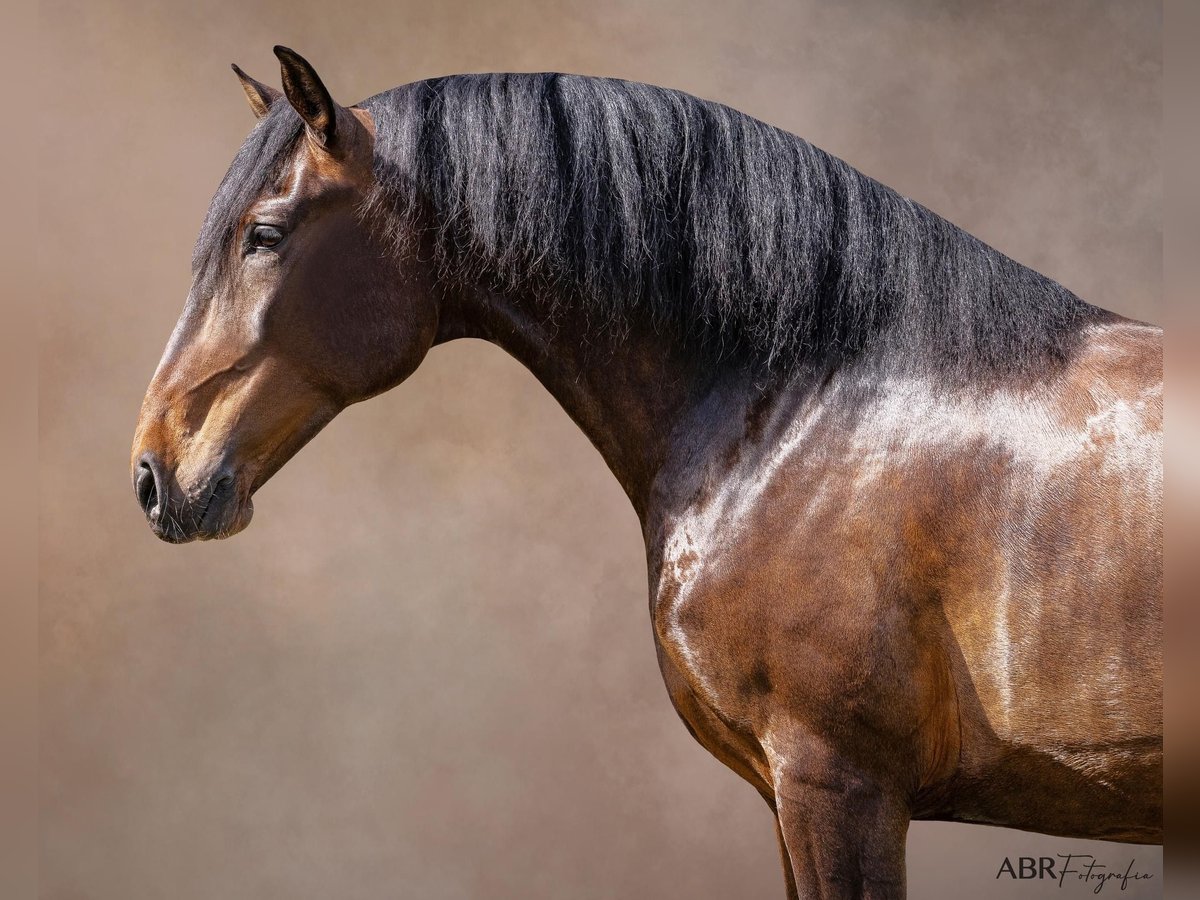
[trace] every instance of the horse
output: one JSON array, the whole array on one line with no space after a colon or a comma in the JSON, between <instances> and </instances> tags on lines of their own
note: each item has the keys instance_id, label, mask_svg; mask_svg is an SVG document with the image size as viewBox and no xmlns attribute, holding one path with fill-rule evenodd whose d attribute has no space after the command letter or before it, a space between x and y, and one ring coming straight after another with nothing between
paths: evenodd
<instances>
[{"instance_id":1,"label":"horse","mask_svg":"<svg viewBox=\"0 0 1200 900\"><path fill-rule=\"evenodd\" d=\"M629 497L644 535L655 651L671 701L692 737L757 790L773 813L789 898L904 897L906 832L911 819L985 823L1065 836L1162 843L1162 329L1096 307L798 137L716 103L648 84L564 74L463 74L402 85L349 107L335 103L311 63L279 46L282 92L234 69L257 121L216 192L194 248L191 292L142 403L131 458L133 492L155 535L170 543L232 536L250 523L253 493L342 409L399 385L434 346L463 337L492 341L525 365L589 437Z\"/></svg>"}]
</instances>

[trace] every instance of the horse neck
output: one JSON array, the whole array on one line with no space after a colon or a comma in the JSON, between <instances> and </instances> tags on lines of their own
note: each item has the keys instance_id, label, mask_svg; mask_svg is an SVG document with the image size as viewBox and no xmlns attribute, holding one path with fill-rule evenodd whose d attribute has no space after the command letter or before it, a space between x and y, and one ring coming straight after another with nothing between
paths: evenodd
<instances>
[{"instance_id":1,"label":"horse neck","mask_svg":"<svg viewBox=\"0 0 1200 900\"><path fill-rule=\"evenodd\" d=\"M499 346L525 366L556 399L596 447L624 489L643 523L647 520L655 478L670 459L672 434L696 409L710 389L712 377L685 348L634 315L619 335L588 322L586 311L566 305L552 313L533 300L477 288L468 290L442 309L437 343L464 337L481 338Z\"/></svg>"}]
</instances>

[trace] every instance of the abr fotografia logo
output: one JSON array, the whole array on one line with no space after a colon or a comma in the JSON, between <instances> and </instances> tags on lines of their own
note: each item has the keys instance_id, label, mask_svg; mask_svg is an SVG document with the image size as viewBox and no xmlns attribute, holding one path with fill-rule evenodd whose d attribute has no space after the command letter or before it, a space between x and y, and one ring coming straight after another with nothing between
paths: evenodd
<instances>
[{"instance_id":1,"label":"abr fotografia logo","mask_svg":"<svg viewBox=\"0 0 1200 900\"><path fill-rule=\"evenodd\" d=\"M1091 888L1093 893L1098 894L1112 882L1123 892L1130 883L1154 878L1153 874L1140 872L1135 867L1136 860L1131 860L1124 869L1110 868L1089 854L1058 854L1054 857L1017 857L1015 862L1006 856L996 875L996 879L1007 878L1018 880L1056 880L1060 888L1067 884L1084 884Z\"/></svg>"}]
</instances>

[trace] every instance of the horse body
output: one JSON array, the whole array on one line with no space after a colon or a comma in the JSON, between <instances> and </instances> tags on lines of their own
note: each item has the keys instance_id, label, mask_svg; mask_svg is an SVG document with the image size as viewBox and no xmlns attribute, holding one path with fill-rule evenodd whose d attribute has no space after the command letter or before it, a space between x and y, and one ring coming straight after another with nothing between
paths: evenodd
<instances>
[{"instance_id":1,"label":"horse body","mask_svg":"<svg viewBox=\"0 0 1200 900\"><path fill-rule=\"evenodd\" d=\"M758 790L775 814L789 896L904 896L904 836L912 817L991 823L1066 835L1147 842L1161 840L1161 331L1090 306L817 151L732 112L641 86L482 76L349 109L336 106L307 62L279 48L287 97L238 73L260 123L217 193L198 246L194 292L145 399L133 450L134 489L157 534L168 541L230 536L249 522L251 494L340 409L400 383L436 343L476 337L502 346L536 376L593 442L631 500L645 536L653 628L660 667L674 707L697 740ZM767 338L769 361L786 339L819 350L781 370L738 354L702 350L650 304L630 305L616 317L556 296L566 258L577 255L576 291L630 273L629 248L656 245L677 267L654 265L637 285L675 296L682 282L715 301L697 319L742 315L734 340ZM679 143L671 127L623 143L560 105L571 95L600 117L654 103L688 135ZM746 177L782 178L835 210L775 206L770 192L744 193L711 165L719 157ZM773 289L799 303L799 325L760 326L772 304L712 280L714 272ZM812 229L795 237L823 270L789 282L766 264L802 258L780 235L784 226ZM596 185L561 171L571 153L563 122L594 143L574 152L582 160L608 159ZM739 216L729 192L747 203L749 256L729 256L724 238ZM542 134L507 123L521 91L550 123ZM560 216L544 214L534 189L562 186ZM539 238L546 221L574 237L562 245ZM686 156L713 126L708 154ZM514 280L514 259L541 272ZM407 214L386 209L401 190ZM455 260L473 242L487 253ZM407 140L414 170L398 160Z\"/></svg>"},{"instance_id":2,"label":"horse body","mask_svg":"<svg viewBox=\"0 0 1200 900\"><path fill-rule=\"evenodd\" d=\"M1161 330L1112 315L1085 328L1071 364L1060 372L1015 383L949 386L940 378L880 378L867 367L765 388L738 374L704 379L650 334L591 346L577 339L581 323L568 314L545 326L532 298L514 303L483 292L453 310L437 340L477 337L496 343L529 368L587 434L622 482L642 520L650 577L650 607L660 667L674 706L697 741L755 787L778 817L786 869L811 875L799 897L828 890L827 878L888 894L902 889L904 840L910 818L998 824L1069 836L1143 842L1161 841Z\"/></svg>"},{"instance_id":3,"label":"horse body","mask_svg":"<svg viewBox=\"0 0 1200 900\"><path fill-rule=\"evenodd\" d=\"M1004 390L955 392L909 380L862 390L835 382L724 408L728 423L698 468L691 452L661 492L665 511L651 517L652 610L664 674L677 708L697 737L778 806L780 760L806 753L839 770L849 768L917 817L996 823L1067 835L1150 842L1161 838L1160 578L1161 336L1157 329L1114 320L1091 333L1073 366L1053 381ZM801 781L831 777L805 769Z\"/></svg>"}]
</instances>

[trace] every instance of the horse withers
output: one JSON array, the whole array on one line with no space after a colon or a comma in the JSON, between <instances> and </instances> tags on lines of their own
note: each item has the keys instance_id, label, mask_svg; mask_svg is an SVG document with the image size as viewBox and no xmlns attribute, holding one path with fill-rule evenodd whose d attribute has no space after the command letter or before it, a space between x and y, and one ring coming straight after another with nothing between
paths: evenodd
<instances>
[{"instance_id":1,"label":"horse withers","mask_svg":"<svg viewBox=\"0 0 1200 900\"><path fill-rule=\"evenodd\" d=\"M134 491L156 535L173 542L231 536L249 524L252 494L340 410L403 382L434 345L465 336L492 340L525 364L589 436L632 501L645 536L657 657L672 701L693 736L758 790L775 814L789 897L903 897L905 833L912 818L988 823L1063 835L1138 842L1161 841L1162 331L1097 308L802 140L728 108L670 90L615 80L551 74L458 75L399 87L349 108L335 104L311 64L279 47L283 93L236 72L258 121L214 197L195 249L192 290L143 403L132 454Z\"/></svg>"}]
</instances>

